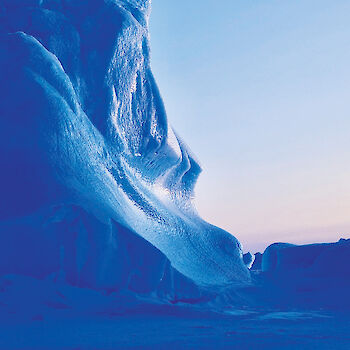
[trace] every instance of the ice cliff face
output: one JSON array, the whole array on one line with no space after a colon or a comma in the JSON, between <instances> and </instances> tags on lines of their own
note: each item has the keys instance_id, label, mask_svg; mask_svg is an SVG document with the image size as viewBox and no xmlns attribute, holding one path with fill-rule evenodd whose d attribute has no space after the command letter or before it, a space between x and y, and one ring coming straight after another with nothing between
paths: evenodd
<instances>
[{"instance_id":1,"label":"ice cliff face","mask_svg":"<svg viewBox=\"0 0 350 350\"><path fill-rule=\"evenodd\" d=\"M203 221L192 206L193 189L201 168L187 147L169 126L163 104L150 67L148 24L150 0L0 0L0 71L1 87L0 116L0 193L1 273L18 273L42 277L54 275L73 284L115 289L129 286L133 283L158 285L163 279L165 261L182 274L201 286L243 284L249 282L249 273L242 260L242 254L238 241L228 233Z\"/></svg>"},{"instance_id":2,"label":"ice cliff face","mask_svg":"<svg viewBox=\"0 0 350 350\"><path fill-rule=\"evenodd\" d=\"M251 295L255 296L251 299L259 306L263 305L280 309L286 308L297 309L337 309L342 311L349 310L350 306L349 294L350 290L350 277L348 265L348 260L350 249L350 240L342 239L335 243L299 245L284 243L275 243L266 248L263 254L258 253L251 269L253 282L256 289Z\"/></svg>"}]
</instances>

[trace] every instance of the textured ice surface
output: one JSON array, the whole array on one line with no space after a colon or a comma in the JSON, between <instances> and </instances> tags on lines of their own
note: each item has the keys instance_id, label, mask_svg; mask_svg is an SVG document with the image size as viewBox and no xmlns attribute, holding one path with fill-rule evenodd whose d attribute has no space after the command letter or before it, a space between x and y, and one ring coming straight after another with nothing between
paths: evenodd
<instances>
[{"instance_id":1,"label":"textured ice surface","mask_svg":"<svg viewBox=\"0 0 350 350\"><path fill-rule=\"evenodd\" d=\"M150 291L157 289L169 260L172 268L201 285L239 285L249 282L249 273L243 261L239 243L232 235L203 221L197 214L192 204L194 186L201 169L189 149L169 125L163 103L150 68L149 37L147 26L150 2L145 0L0 0L0 78L1 82L0 121L0 159L1 163L0 184L0 216L1 224L0 273L19 273L42 278L49 276L77 285L118 290L125 287Z\"/></svg>"}]
</instances>

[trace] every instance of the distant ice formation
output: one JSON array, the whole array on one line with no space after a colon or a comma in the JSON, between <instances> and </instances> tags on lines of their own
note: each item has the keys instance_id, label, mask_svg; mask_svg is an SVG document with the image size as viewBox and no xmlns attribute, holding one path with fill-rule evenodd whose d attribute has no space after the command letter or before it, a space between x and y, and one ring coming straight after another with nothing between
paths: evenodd
<instances>
[{"instance_id":1,"label":"distant ice formation","mask_svg":"<svg viewBox=\"0 0 350 350\"><path fill-rule=\"evenodd\" d=\"M240 244L232 235L203 221L192 205L193 191L200 169L195 157L169 124L160 94L151 71L148 25L150 0L0 0L0 76L1 82L0 117L0 194L0 272L55 279L75 285L110 290L130 289L140 292L159 291L163 288L174 291L174 283L185 291L187 287L196 294L194 283L200 286L244 285L250 281L249 272L243 261Z\"/></svg>"},{"instance_id":2,"label":"distant ice formation","mask_svg":"<svg viewBox=\"0 0 350 350\"><path fill-rule=\"evenodd\" d=\"M251 268L254 262L255 258L254 254L253 256L250 252L247 253L243 255L243 260L246 265L248 269L252 269Z\"/></svg>"},{"instance_id":3,"label":"distant ice formation","mask_svg":"<svg viewBox=\"0 0 350 350\"><path fill-rule=\"evenodd\" d=\"M262 267L262 257L263 255L259 252L258 252L254 254L254 261L250 269L252 271L260 271Z\"/></svg>"},{"instance_id":4,"label":"distant ice formation","mask_svg":"<svg viewBox=\"0 0 350 350\"><path fill-rule=\"evenodd\" d=\"M332 309L349 310L350 306L350 301L348 297L350 290L350 276L348 263L350 250L350 240L343 239L338 242L332 243L301 245L296 245L281 243L276 243L268 247L265 251L262 258L262 270L261 279L265 290L277 305L288 305L288 307L294 306L300 308L325 308Z\"/></svg>"}]
</instances>

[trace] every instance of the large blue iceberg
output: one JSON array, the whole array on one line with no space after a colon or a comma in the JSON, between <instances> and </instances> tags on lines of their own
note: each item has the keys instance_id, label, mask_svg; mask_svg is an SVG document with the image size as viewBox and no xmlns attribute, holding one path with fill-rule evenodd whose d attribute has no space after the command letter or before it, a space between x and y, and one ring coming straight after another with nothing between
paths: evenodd
<instances>
[{"instance_id":1,"label":"large blue iceberg","mask_svg":"<svg viewBox=\"0 0 350 350\"><path fill-rule=\"evenodd\" d=\"M161 97L151 71L148 23L150 0L0 0L0 305L0 349L73 349L159 348L322 349L349 349L350 272L349 267L350 240L342 240L336 243L299 246L279 243L268 247L263 254L243 254L239 242L230 234L201 220L193 205L194 187L201 169L193 154L169 124Z\"/></svg>"},{"instance_id":2,"label":"large blue iceberg","mask_svg":"<svg viewBox=\"0 0 350 350\"><path fill-rule=\"evenodd\" d=\"M40 278L50 278L77 286L116 291L124 289L146 292L157 291L168 277L170 292L174 287L174 279L180 284L195 284L200 287L218 287L249 284L250 274L243 261L240 244L232 235L203 221L198 215L192 203L194 186L201 170L194 156L169 124L160 94L151 71L148 24L150 0L0 0L0 77L1 81L0 120L0 233L0 274L18 274Z\"/></svg>"}]
</instances>

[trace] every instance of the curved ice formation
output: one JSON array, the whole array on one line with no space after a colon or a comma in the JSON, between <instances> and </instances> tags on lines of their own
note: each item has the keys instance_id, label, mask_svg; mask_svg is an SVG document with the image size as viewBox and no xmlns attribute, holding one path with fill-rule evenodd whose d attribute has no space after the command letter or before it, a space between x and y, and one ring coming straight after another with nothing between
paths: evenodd
<instances>
[{"instance_id":1,"label":"curved ice formation","mask_svg":"<svg viewBox=\"0 0 350 350\"><path fill-rule=\"evenodd\" d=\"M150 68L148 22L150 0L0 0L0 76L1 80L0 123L0 159L1 163L0 186L1 253L7 252L0 261L0 272L47 275L60 272L73 283L84 280L93 286L120 287L119 277L128 278L136 271L147 281L153 278L145 271L154 254L135 268L123 270L125 261L136 259L135 255L144 255L143 249L135 249L130 242L124 244L127 256L121 259L118 247L120 228L143 238L168 258L175 269L200 285L229 285L249 282L249 273L243 262L239 242L230 234L203 221L192 206L193 189L201 169L194 156L169 125L163 103ZM67 238L67 231L73 236Z\"/></svg>"}]
</instances>

